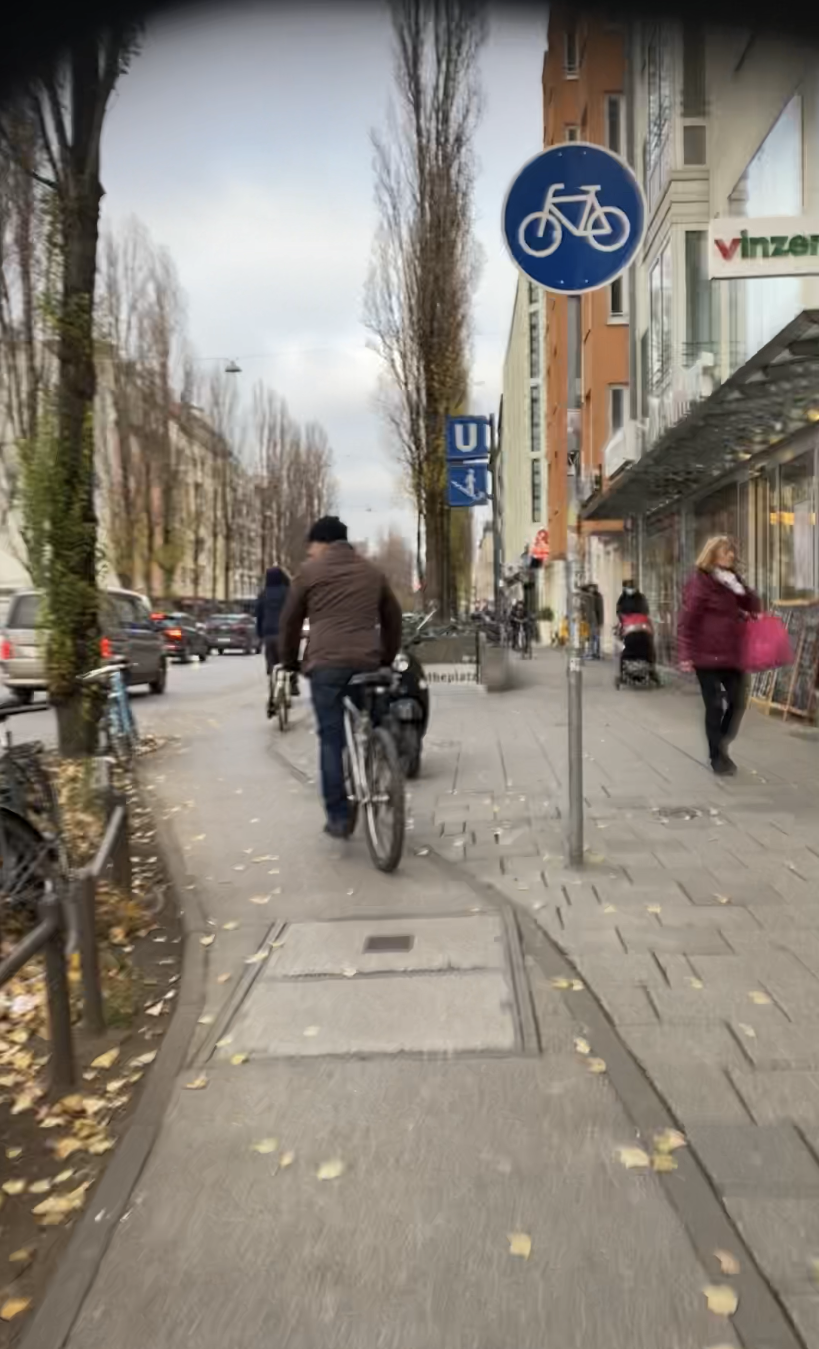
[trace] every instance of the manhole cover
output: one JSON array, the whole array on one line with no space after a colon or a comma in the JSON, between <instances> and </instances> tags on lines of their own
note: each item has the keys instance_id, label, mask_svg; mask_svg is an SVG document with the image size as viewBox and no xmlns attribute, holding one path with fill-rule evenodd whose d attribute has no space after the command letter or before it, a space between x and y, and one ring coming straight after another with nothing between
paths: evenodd
<instances>
[{"instance_id":1,"label":"manhole cover","mask_svg":"<svg viewBox=\"0 0 819 1349\"><path fill-rule=\"evenodd\" d=\"M364 941L363 952L390 953L408 952L413 948L414 938L410 935L389 935L385 936L370 936Z\"/></svg>"}]
</instances>

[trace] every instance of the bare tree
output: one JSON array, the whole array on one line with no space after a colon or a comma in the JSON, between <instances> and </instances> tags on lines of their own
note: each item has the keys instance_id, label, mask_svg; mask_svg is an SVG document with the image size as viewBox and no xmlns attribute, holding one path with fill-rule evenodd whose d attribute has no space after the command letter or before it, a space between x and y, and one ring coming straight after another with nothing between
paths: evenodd
<instances>
[{"instance_id":1,"label":"bare tree","mask_svg":"<svg viewBox=\"0 0 819 1349\"><path fill-rule=\"evenodd\" d=\"M239 478L241 467L242 431L240 423L238 393L231 376L221 369L212 372L208 388L207 409L215 440L214 490L212 504L212 580L214 597L219 593L219 558L222 564L222 583L225 600L231 599L235 552L235 530L239 524L238 511L240 499Z\"/></svg>"},{"instance_id":2,"label":"bare tree","mask_svg":"<svg viewBox=\"0 0 819 1349\"><path fill-rule=\"evenodd\" d=\"M163 595L172 597L176 573L185 549L185 524L182 513L183 499L179 440L172 433L174 415L177 409L173 388L182 378L184 359L184 300L173 260L166 249L153 249L150 260L146 301L142 316L142 342L144 357L140 380L144 397L146 439L144 454L150 482L150 500L146 494L147 522L152 533L152 553L161 573Z\"/></svg>"},{"instance_id":3,"label":"bare tree","mask_svg":"<svg viewBox=\"0 0 819 1349\"><path fill-rule=\"evenodd\" d=\"M387 533L381 532L377 540L372 559L384 573L403 610L408 611L412 609L414 602L413 579L413 552L403 535L392 527Z\"/></svg>"},{"instance_id":4,"label":"bare tree","mask_svg":"<svg viewBox=\"0 0 819 1349\"><path fill-rule=\"evenodd\" d=\"M417 563L429 596L447 611L453 602L449 521L446 503L444 441L446 419L465 400L472 295L477 277L477 256L472 233L473 162L472 143L480 107L475 63L484 34L483 12L477 0L392 0L398 110L392 110L385 135L374 133L375 189L379 220L365 301L365 320L382 361L386 383L384 407L418 517Z\"/></svg>"},{"instance_id":5,"label":"bare tree","mask_svg":"<svg viewBox=\"0 0 819 1349\"><path fill-rule=\"evenodd\" d=\"M136 28L116 21L101 35L81 34L73 39L64 58L42 72L20 93L16 106L3 114L0 130L6 149L36 181L54 191L61 250L61 291L57 307L58 378L56 404L56 433L49 474L50 496L45 584L49 629L47 653L50 692L56 707L60 748L65 755L79 755L92 749L96 735L95 722L87 716L77 676L98 658L97 523L95 506L93 417L96 380L94 353L94 315L100 199L100 145L105 114L113 90L135 50ZM16 145L12 122L22 111L35 125L42 155L28 164Z\"/></svg>"}]
</instances>

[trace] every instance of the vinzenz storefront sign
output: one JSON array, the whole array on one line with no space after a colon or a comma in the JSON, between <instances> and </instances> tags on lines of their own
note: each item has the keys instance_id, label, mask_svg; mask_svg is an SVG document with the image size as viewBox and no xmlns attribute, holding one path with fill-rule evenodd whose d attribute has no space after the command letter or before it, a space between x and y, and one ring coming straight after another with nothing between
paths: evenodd
<instances>
[{"instance_id":1,"label":"vinzenz storefront sign","mask_svg":"<svg viewBox=\"0 0 819 1349\"><path fill-rule=\"evenodd\" d=\"M775 217L751 218L716 218L710 222L708 249L710 279L819 274L819 217Z\"/></svg>"}]
</instances>

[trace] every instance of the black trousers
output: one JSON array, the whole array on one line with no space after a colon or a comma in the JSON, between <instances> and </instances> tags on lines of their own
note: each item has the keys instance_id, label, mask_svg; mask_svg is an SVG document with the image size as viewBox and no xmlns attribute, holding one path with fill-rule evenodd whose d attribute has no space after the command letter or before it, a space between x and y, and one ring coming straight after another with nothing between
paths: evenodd
<instances>
[{"instance_id":1,"label":"black trousers","mask_svg":"<svg viewBox=\"0 0 819 1349\"><path fill-rule=\"evenodd\" d=\"M747 682L743 672L735 669L696 668L696 672L705 705L705 726L710 758L713 762L737 734L747 699Z\"/></svg>"}]
</instances>

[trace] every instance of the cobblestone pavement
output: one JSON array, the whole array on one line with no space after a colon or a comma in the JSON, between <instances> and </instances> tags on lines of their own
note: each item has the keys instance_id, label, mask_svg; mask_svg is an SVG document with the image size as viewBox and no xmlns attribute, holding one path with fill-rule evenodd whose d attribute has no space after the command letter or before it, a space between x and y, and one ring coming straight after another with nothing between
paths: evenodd
<instances>
[{"instance_id":1,"label":"cobblestone pavement","mask_svg":"<svg viewBox=\"0 0 819 1349\"><path fill-rule=\"evenodd\" d=\"M531 667L516 666L517 688L499 696L472 690L443 691L436 700L423 777L412 788L414 840L527 910L571 961L679 1122L731 1217L810 1349L819 1349L819 772L817 733L748 711L733 752L741 770L735 779L715 779L705 765L699 697L678 681L659 691L614 691L611 663L587 667L585 697L586 867L579 873L564 866L566 731L564 661L553 653L542 653Z\"/></svg>"}]
</instances>

